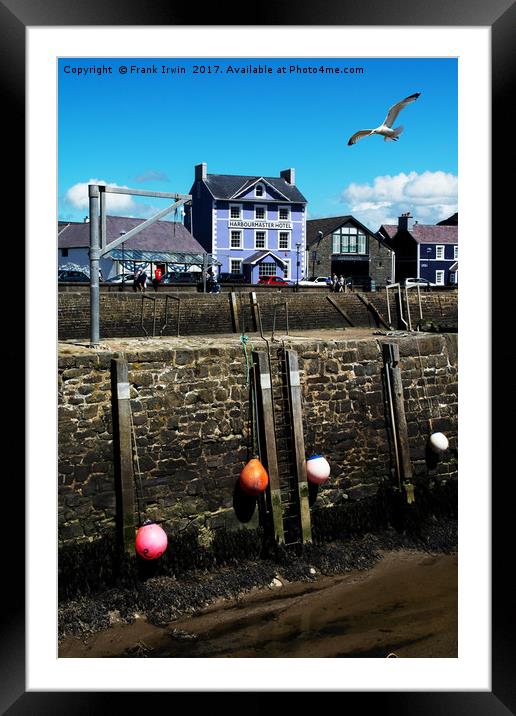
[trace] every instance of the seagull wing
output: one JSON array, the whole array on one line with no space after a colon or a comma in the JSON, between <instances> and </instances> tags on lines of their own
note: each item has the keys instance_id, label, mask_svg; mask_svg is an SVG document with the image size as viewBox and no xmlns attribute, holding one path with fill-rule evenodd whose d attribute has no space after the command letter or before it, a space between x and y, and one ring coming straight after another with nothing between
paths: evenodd
<instances>
[{"instance_id":1,"label":"seagull wing","mask_svg":"<svg viewBox=\"0 0 516 716\"><path fill-rule=\"evenodd\" d=\"M398 115L401 110L408 104L414 101L419 97L421 93L414 93L401 101L392 106L389 110L385 120L383 124L388 127L392 127L392 126Z\"/></svg>"},{"instance_id":2,"label":"seagull wing","mask_svg":"<svg viewBox=\"0 0 516 716\"><path fill-rule=\"evenodd\" d=\"M361 130L352 135L348 142L348 146L352 145L358 142L361 138L370 134L371 134L372 129L367 129L365 130Z\"/></svg>"}]
</instances>

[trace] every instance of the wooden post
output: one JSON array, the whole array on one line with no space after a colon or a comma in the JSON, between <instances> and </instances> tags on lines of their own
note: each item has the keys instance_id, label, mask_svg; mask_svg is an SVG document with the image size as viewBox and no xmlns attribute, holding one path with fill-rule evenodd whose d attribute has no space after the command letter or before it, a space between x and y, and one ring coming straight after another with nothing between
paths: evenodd
<instances>
[{"instance_id":1,"label":"wooden post","mask_svg":"<svg viewBox=\"0 0 516 716\"><path fill-rule=\"evenodd\" d=\"M288 385L291 409L292 427L295 455L295 462L297 475L302 542L312 542L311 522L309 502L309 494L306 470L306 464L302 418L301 388L297 353L291 349L285 351L287 369Z\"/></svg>"},{"instance_id":2,"label":"wooden post","mask_svg":"<svg viewBox=\"0 0 516 716\"><path fill-rule=\"evenodd\" d=\"M261 434L265 443L264 448L266 466L268 472L274 535L278 542L284 543L284 534L280 484L277 456L273 409L271 377L266 353L254 351L253 355L257 372L257 382L260 388L261 416L259 428L263 428Z\"/></svg>"},{"instance_id":3,"label":"wooden post","mask_svg":"<svg viewBox=\"0 0 516 716\"><path fill-rule=\"evenodd\" d=\"M413 472L410 454L407 423L404 406L403 387L402 383L401 370L399 364L399 348L398 344L388 342L383 344L384 361L386 366L386 370L390 370L390 374L392 379L392 395L396 420L396 424L392 427L396 432L400 458L401 479L405 488L407 496L407 501L410 503L414 501L414 489L412 484Z\"/></svg>"},{"instance_id":4,"label":"wooden post","mask_svg":"<svg viewBox=\"0 0 516 716\"><path fill-rule=\"evenodd\" d=\"M368 300L362 293L358 292L356 294L362 302L373 314L380 324L382 324L387 330L391 330L391 326L388 323L380 313L373 303Z\"/></svg>"},{"instance_id":5,"label":"wooden post","mask_svg":"<svg viewBox=\"0 0 516 716\"><path fill-rule=\"evenodd\" d=\"M340 307L332 297L328 296L326 296L327 299L333 306L345 319L350 325L352 328L354 325L348 314Z\"/></svg>"},{"instance_id":6,"label":"wooden post","mask_svg":"<svg viewBox=\"0 0 516 716\"><path fill-rule=\"evenodd\" d=\"M230 305L231 313L232 327L233 333L239 333L239 327L238 312L237 295L233 290L230 294Z\"/></svg>"},{"instance_id":7,"label":"wooden post","mask_svg":"<svg viewBox=\"0 0 516 716\"><path fill-rule=\"evenodd\" d=\"M249 297L250 297L251 311L252 327L254 332L258 332L258 327L257 312L258 304L257 299L256 292L250 292Z\"/></svg>"},{"instance_id":8,"label":"wooden post","mask_svg":"<svg viewBox=\"0 0 516 716\"><path fill-rule=\"evenodd\" d=\"M135 515L134 482L131 429L130 389L128 379L128 367L126 359L112 359L111 364L113 416L113 442L115 450L115 471L116 489L118 501L120 540L124 550L129 553L134 554L135 532Z\"/></svg>"}]
</instances>

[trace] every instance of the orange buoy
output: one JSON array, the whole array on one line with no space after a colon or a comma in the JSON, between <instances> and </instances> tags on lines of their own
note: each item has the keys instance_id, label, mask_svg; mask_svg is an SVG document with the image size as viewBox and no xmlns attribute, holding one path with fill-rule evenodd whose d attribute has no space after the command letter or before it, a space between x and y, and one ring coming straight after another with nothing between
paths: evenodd
<instances>
[{"instance_id":1,"label":"orange buoy","mask_svg":"<svg viewBox=\"0 0 516 716\"><path fill-rule=\"evenodd\" d=\"M247 495L256 496L265 491L269 481L267 472L259 460L255 458L253 458L246 464L241 473L239 480L242 489Z\"/></svg>"}]
</instances>

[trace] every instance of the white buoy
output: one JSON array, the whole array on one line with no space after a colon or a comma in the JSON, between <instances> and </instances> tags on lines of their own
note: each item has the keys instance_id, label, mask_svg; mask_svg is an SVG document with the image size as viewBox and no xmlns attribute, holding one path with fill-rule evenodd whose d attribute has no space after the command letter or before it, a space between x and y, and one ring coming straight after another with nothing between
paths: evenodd
<instances>
[{"instance_id":1,"label":"white buoy","mask_svg":"<svg viewBox=\"0 0 516 716\"><path fill-rule=\"evenodd\" d=\"M307 480L315 484L324 484L329 478L331 469L327 460L322 455L314 455L306 460Z\"/></svg>"},{"instance_id":2,"label":"white buoy","mask_svg":"<svg viewBox=\"0 0 516 716\"><path fill-rule=\"evenodd\" d=\"M440 432L436 432L431 435L429 441L431 449L436 453L440 453L445 451L448 449L449 443L447 438L444 434Z\"/></svg>"}]
</instances>

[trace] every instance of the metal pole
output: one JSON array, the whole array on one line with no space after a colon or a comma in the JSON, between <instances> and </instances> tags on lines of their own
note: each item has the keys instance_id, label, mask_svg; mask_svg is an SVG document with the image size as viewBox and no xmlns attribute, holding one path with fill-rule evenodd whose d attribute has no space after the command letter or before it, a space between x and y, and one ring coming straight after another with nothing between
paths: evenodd
<instances>
[{"instance_id":1,"label":"metal pole","mask_svg":"<svg viewBox=\"0 0 516 716\"><path fill-rule=\"evenodd\" d=\"M299 289L299 264L300 266L299 257L300 243L296 243L296 273L296 291L300 290Z\"/></svg>"},{"instance_id":2,"label":"metal pole","mask_svg":"<svg viewBox=\"0 0 516 716\"><path fill-rule=\"evenodd\" d=\"M206 251L203 255L203 293L206 293L206 289L207 271L207 264L208 262L207 255Z\"/></svg>"},{"instance_id":3,"label":"metal pole","mask_svg":"<svg viewBox=\"0 0 516 716\"><path fill-rule=\"evenodd\" d=\"M91 343L92 347L98 346L100 338L99 331L99 276L100 254L99 225L99 189L98 185L88 185L89 197L90 249L89 253L90 271L90 323Z\"/></svg>"}]
</instances>

